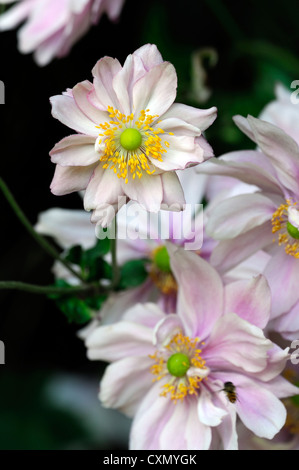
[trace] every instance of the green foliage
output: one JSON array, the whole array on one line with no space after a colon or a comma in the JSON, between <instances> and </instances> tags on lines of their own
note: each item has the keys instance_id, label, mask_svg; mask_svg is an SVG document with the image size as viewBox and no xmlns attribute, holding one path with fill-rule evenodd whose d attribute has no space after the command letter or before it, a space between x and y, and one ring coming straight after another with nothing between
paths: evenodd
<instances>
[{"instance_id":1,"label":"green foliage","mask_svg":"<svg viewBox=\"0 0 299 470\"><path fill-rule=\"evenodd\" d=\"M141 284L147 279L148 273L145 266L149 261L149 260L145 258L143 259L131 260L125 263L120 269L120 281L118 287L120 289L126 289L136 287Z\"/></svg>"},{"instance_id":2,"label":"green foliage","mask_svg":"<svg viewBox=\"0 0 299 470\"><path fill-rule=\"evenodd\" d=\"M91 320L94 316L94 312L100 309L102 304L107 296L104 294L98 295L91 297L87 297L81 298L77 296L69 295L52 294L48 296L54 300L55 300L57 306L64 314L67 318L69 322L74 322L80 324L86 323ZM67 287L71 288L72 286L63 279L58 279L55 283L55 287Z\"/></svg>"}]
</instances>

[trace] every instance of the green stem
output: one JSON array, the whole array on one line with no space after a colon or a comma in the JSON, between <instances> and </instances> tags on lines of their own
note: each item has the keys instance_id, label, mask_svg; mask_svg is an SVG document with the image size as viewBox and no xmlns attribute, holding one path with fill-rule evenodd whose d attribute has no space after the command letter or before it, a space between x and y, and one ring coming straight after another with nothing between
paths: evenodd
<instances>
[{"instance_id":1,"label":"green stem","mask_svg":"<svg viewBox=\"0 0 299 470\"><path fill-rule=\"evenodd\" d=\"M97 288L95 286L85 285L86 286L66 287L42 286L15 281L0 281L0 289L10 290L15 289L13 290L18 290L30 292L37 294L55 294L66 295L84 293L88 293L89 291L93 291Z\"/></svg>"},{"instance_id":2,"label":"green stem","mask_svg":"<svg viewBox=\"0 0 299 470\"><path fill-rule=\"evenodd\" d=\"M110 241L110 246L112 262L112 266L113 276L111 286L112 289L116 287L119 281L120 276L119 267L117 263L117 216L116 216L113 221L114 227L113 226L114 229L112 233L112 237Z\"/></svg>"},{"instance_id":3,"label":"green stem","mask_svg":"<svg viewBox=\"0 0 299 470\"><path fill-rule=\"evenodd\" d=\"M84 277L77 272L73 269L69 262L62 258L57 250L42 236L36 232L15 199L5 182L0 177L0 188L11 207L20 221L24 226L30 234L43 249L52 257L64 265L73 275L79 279L84 283L85 281Z\"/></svg>"}]
</instances>

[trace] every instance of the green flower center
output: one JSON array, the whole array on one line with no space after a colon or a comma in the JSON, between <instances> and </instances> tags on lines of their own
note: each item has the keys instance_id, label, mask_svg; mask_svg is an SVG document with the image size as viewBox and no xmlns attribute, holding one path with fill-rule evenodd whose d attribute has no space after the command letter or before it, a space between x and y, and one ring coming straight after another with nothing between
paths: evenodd
<instances>
[{"instance_id":1,"label":"green flower center","mask_svg":"<svg viewBox=\"0 0 299 470\"><path fill-rule=\"evenodd\" d=\"M165 246L162 246L157 249L154 253L153 259L154 263L157 267L161 271L168 273L172 272L171 271L170 262L170 258L167 250Z\"/></svg>"},{"instance_id":2,"label":"green flower center","mask_svg":"<svg viewBox=\"0 0 299 470\"><path fill-rule=\"evenodd\" d=\"M180 353L176 353L172 355L168 358L167 364L167 368L170 374L176 377L181 377L185 376L186 373L190 367L190 362L189 358L186 354Z\"/></svg>"},{"instance_id":3,"label":"green flower center","mask_svg":"<svg viewBox=\"0 0 299 470\"><path fill-rule=\"evenodd\" d=\"M298 228L297 228L288 221L287 224L287 231L291 237L295 239L299 239L299 232Z\"/></svg>"},{"instance_id":4,"label":"green flower center","mask_svg":"<svg viewBox=\"0 0 299 470\"><path fill-rule=\"evenodd\" d=\"M123 148L129 151L131 151L135 150L140 147L140 146L142 142L142 136L140 132L137 129L133 128L127 128L121 133L120 138L120 143Z\"/></svg>"}]
</instances>

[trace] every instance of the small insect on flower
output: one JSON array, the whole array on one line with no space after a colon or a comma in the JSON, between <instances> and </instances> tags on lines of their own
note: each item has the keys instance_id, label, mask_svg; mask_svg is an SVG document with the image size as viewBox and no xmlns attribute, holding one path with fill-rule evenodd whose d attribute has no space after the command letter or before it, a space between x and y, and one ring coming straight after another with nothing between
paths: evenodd
<instances>
[{"instance_id":1,"label":"small insect on flower","mask_svg":"<svg viewBox=\"0 0 299 470\"><path fill-rule=\"evenodd\" d=\"M226 394L228 399L231 403L235 403L237 400L237 396L236 389L235 385L231 382L225 382L224 384L224 388L221 390L225 391Z\"/></svg>"}]
</instances>

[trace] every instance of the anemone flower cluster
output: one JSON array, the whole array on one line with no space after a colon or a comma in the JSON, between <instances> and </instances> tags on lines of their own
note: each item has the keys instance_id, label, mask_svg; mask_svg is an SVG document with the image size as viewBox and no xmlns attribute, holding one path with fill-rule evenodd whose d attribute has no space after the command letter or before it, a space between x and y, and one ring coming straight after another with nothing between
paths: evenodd
<instances>
[{"instance_id":1,"label":"anemone flower cluster","mask_svg":"<svg viewBox=\"0 0 299 470\"><path fill-rule=\"evenodd\" d=\"M17 4L13 6L7 11L0 16L0 31L8 30L18 26L20 22L25 22L18 32L18 47L20 52L25 54L33 52L36 63L41 66L45 66L55 57L63 57L67 55L74 44L89 30L91 26L97 24L105 12L111 21L115 20L119 17L124 1L125 0L17 0ZM16 0L1 0L0 4L7 4L14 3Z\"/></svg>"},{"instance_id":2,"label":"anemone flower cluster","mask_svg":"<svg viewBox=\"0 0 299 470\"><path fill-rule=\"evenodd\" d=\"M136 287L125 289L112 282L101 308L94 311L94 318L77 334L85 342L88 359L109 362L100 383L99 398L104 407L117 409L133 419L130 436L130 449L162 450L237 449L279 443L286 438L285 449L298 446L298 407L293 399L299 392L294 380L287 380L292 349L288 342L299 337L299 292L297 288L299 277L299 155L297 126L289 124L298 111L291 108L283 88L277 87L278 100L266 107L261 115L263 119L234 117L236 124L257 146L255 150L241 150L216 158L203 133L216 120L216 107L203 110L175 102L177 86L175 66L164 60L155 45L146 44L127 57L122 66L116 58L104 57L92 69L93 81L85 80L51 99L53 117L74 131L55 145L49 153L56 167L50 190L57 196L81 191L85 211L52 209L40 215L36 228L38 232L53 236L64 250L80 244L84 250L91 248L105 227L118 226L118 233L129 228L128 212L134 205L138 206L139 237L118 238L116 252L106 255L105 262L120 263L144 258L148 277ZM54 276L71 284L80 283L61 264L55 263ZM153 226L148 226L148 215L160 215ZM197 208L186 218L188 205ZM186 246L189 241L200 240L200 245ZM195 205L207 202L203 210Z\"/></svg>"}]
</instances>

